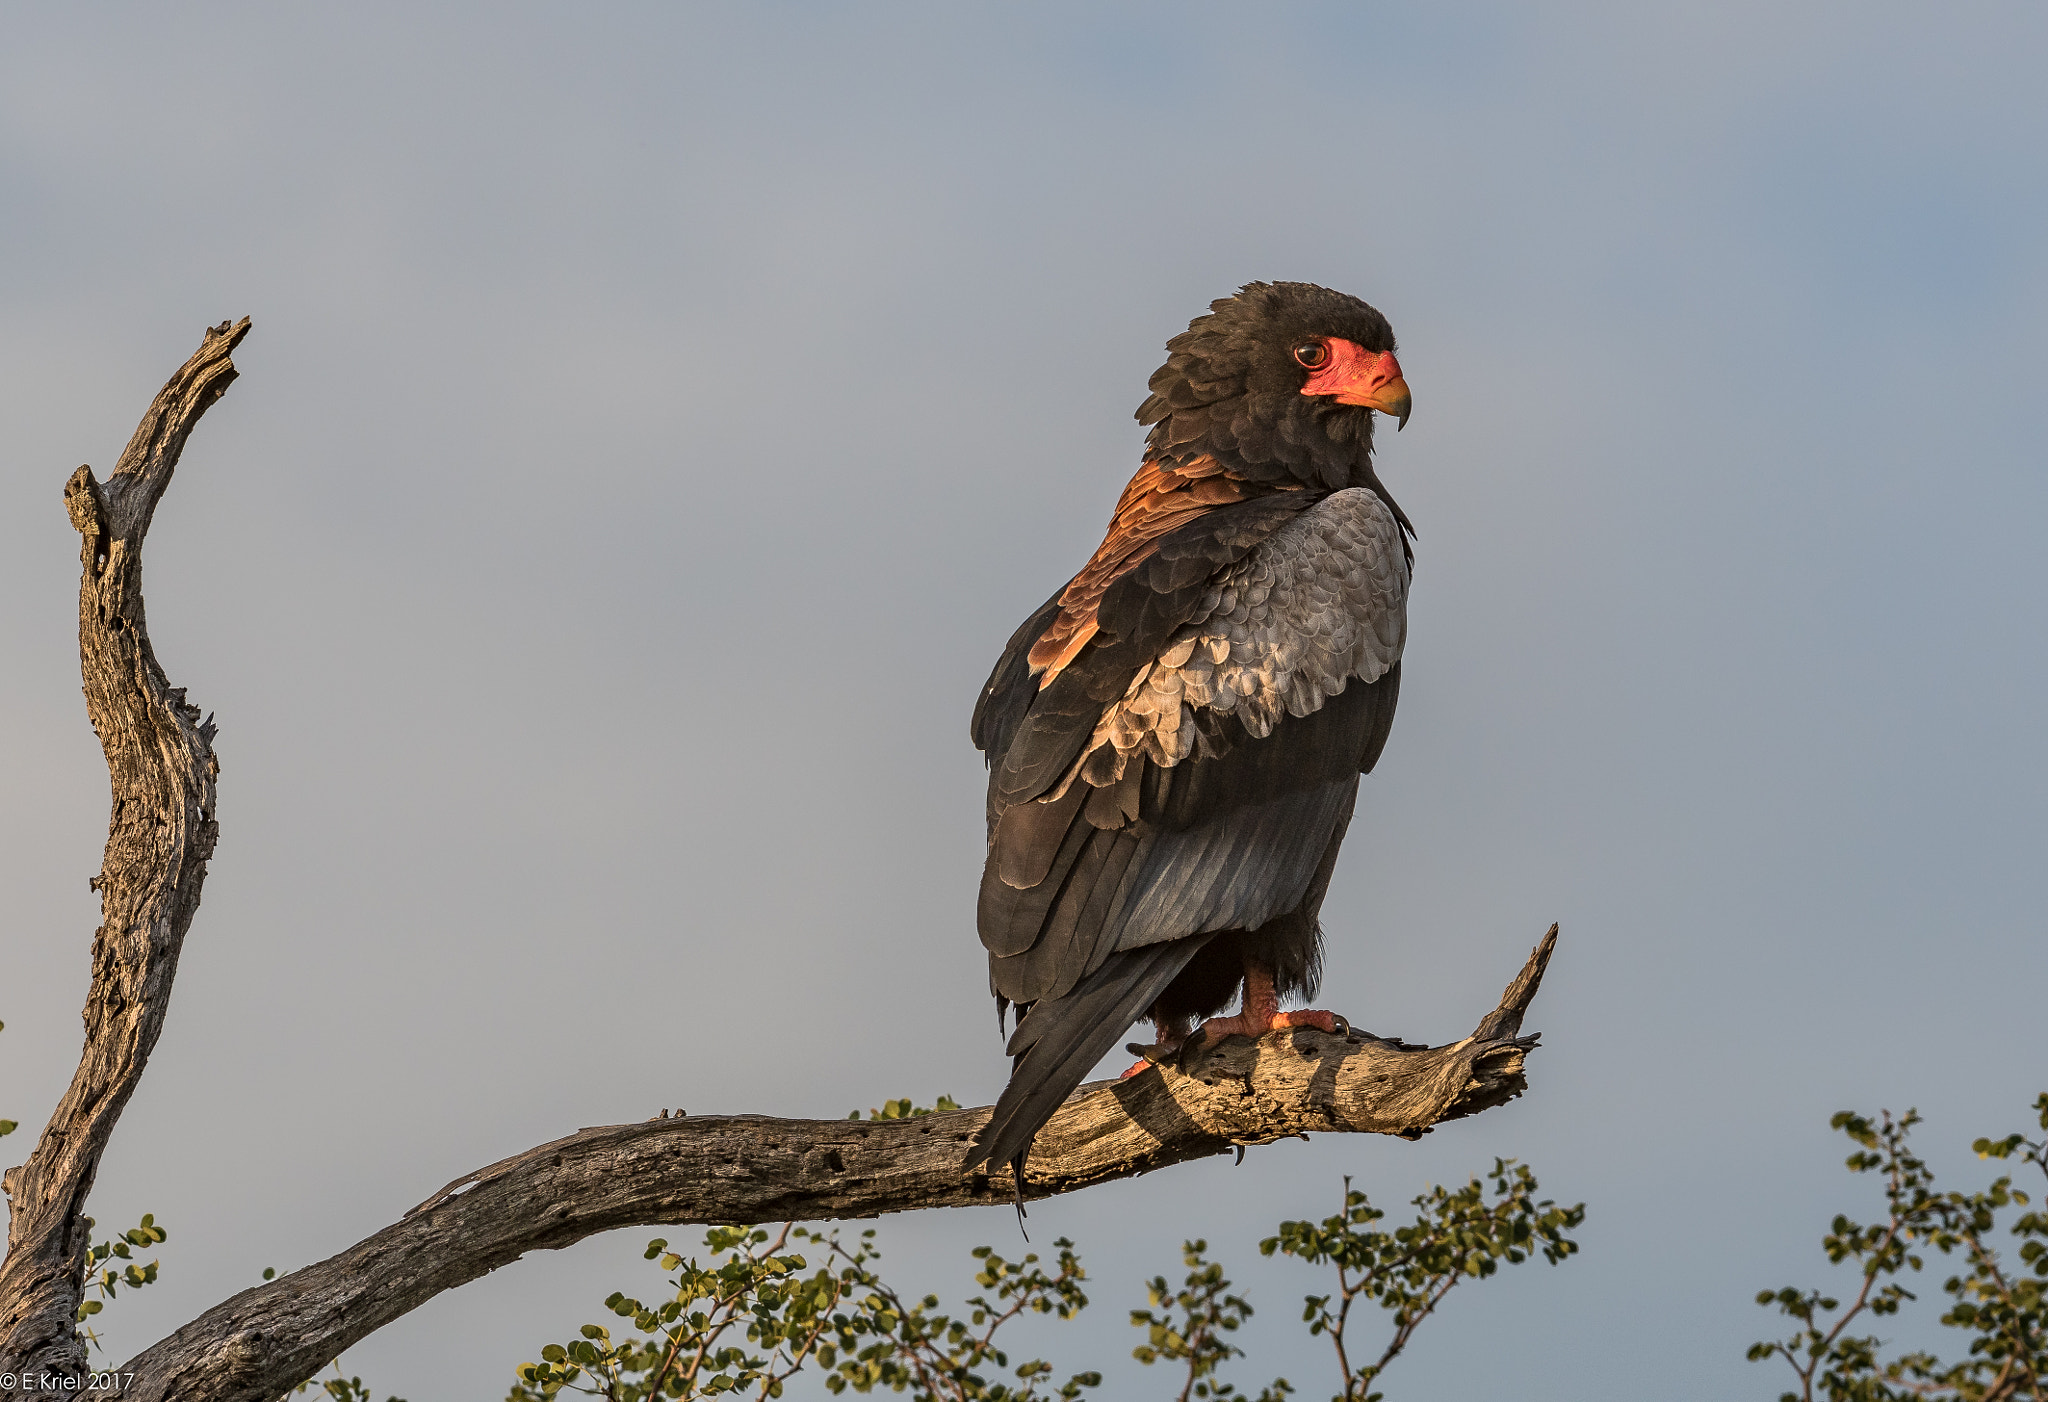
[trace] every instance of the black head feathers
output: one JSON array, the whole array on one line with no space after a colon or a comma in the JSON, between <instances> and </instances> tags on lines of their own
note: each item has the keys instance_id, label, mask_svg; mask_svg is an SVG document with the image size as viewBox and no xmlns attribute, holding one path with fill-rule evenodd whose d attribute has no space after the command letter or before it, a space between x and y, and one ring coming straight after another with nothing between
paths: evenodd
<instances>
[{"instance_id":1,"label":"black head feathers","mask_svg":"<svg viewBox=\"0 0 2048 1402\"><path fill-rule=\"evenodd\" d=\"M1372 353L1395 351L1393 330L1383 314L1357 298L1313 284L1255 282L1220 300L1167 343L1168 361L1149 379L1151 393L1135 413L1139 423L1149 425L1148 457L1172 463L1210 455L1235 475L1258 481L1295 480L1324 490L1371 484L1372 410L1301 393L1307 373L1292 353L1297 345L1316 338L1342 338Z\"/></svg>"}]
</instances>

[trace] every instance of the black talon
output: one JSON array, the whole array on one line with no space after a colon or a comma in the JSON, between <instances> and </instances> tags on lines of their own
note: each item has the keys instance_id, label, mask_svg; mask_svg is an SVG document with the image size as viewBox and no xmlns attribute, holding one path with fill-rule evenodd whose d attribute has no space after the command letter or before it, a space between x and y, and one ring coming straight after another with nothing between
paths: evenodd
<instances>
[{"instance_id":1,"label":"black talon","mask_svg":"<svg viewBox=\"0 0 2048 1402\"><path fill-rule=\"evenodd\" d=\"M1126 1044L1125 1050L1151 1064L1156 1066L1165 1064L1172 1059L1177 1049L1169 1047L1164 1043L1142 1044L1134 1043Z\"/></svg>"}]
</instances>

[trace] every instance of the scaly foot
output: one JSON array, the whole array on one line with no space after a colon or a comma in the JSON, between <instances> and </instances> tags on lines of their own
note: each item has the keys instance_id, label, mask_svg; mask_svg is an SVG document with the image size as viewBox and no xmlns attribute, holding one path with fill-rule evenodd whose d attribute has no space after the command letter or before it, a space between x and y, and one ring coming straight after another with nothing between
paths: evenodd
<instances>
[{"instance_id":1,"label":"scaly foot","mask_svg":"<svg viewBox=\"0 0 2048 1402\"><path fill-rule=\"evenodd\" d=\"M1292 1028L1310 1028L1334 1035L1341 1028L1347 1035L1350 1030L1349 1022L1340 1015L1323 1010L1267 1011L1256 1009L1228 1018L1212 1019L1202 1024L1188 1044L1193 1051L1214 1046L1231 1036L1246 1036L1256 1039L1270 1031Z\"/></svg>"},{"instance_id":2,"label":"scaly foot","mask_svg":"<svg viewBox=\"0 0 2048 1402\"><path fill-rule=\"evenodd\" d=\"M1167 1021L1154 1019L1157 1040L1151 1044L1127 1043L1126 1050L1140 1057L1139 1061L1121 1073L1119 1079L1128 1079L1157 1064L1169 1061L1178 1056L1187 1040L1186 1024L1181 1021Z\"/></svg>"}]
</instances>

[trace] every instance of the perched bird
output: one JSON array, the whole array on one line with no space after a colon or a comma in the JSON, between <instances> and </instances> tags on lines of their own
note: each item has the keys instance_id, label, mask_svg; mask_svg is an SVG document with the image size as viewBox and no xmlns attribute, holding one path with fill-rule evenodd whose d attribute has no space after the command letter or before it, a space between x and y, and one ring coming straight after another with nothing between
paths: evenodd
<instances>
[{"instance_id":1,"label":"perched bird","mask_svg":"<svg viewBox=\"0 0 2048 1402\"><path fill-rule=\"evenodd\" d=\"M1012 1076L965 1164L1011 1168L1022 1200L1023 1166L1038 1132L1093 1065L1143 1016L1157 1024L1153 1055L1284 1027L1336 1028L1328 1011L1279 1012L1280 997L1315 995L1322 961L1318 916L1363 773L1375 767L1395 715L1413 528L1373 471L1374 410L1406 422L1411 403L1388 320L1360 299L1308 283L1250 283L1175 335L1135 417L1150 428L1142 466L1121 495L1103 542L1083 568L1013 634L974 710L971 736L989 760L988 853L977 912L999 1016L1016 1006ZM1226 1008L1242 987L1243 1013L1190 1028Z\"/></svg>"}]
</instances>

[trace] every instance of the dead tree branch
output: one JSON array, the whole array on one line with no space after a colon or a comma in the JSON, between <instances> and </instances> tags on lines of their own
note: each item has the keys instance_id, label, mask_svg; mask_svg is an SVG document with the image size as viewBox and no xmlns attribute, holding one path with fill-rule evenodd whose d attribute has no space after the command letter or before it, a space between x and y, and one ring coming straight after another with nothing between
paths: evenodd
<instances>
[{"instance_id":1,"label":"dead tree branch","mask_svg":"<svg viewBox=\"0 0 2048 1402\"><path fill-rule=\"evenodd\" d=\"M1010 1183L959 1171L968 1141L991 1111L979 1108L893 1121L793 1120L751 1115L668 1118L580 1131L459 1178L390 1226L335 1256L224 1302L123 1366L136 1372L129 1402L200 1398L263 1402L317 1371L344 1348L430 1299L537 1249L558 1249L600 1232L630 1226L859 1218L897 1211L1006 1202ZM1318 1131L1362 1131L1418 1137L1434 1125L1502 1104L1526 1089L1523 1060L1538 1038L1515 1035L1557 938L1553 926L1483 1027L1498 1030L1435 1049L1300 1030L1230 1040L1181 1070L1164 1066L1132 1079L1083 1087L1042 1131L1026 1170L1030 1197L1050 1196L1251 1145Z\"/></svg>"},{"instance_id":2,"label":"dead tree branch","mask_svg":"<svg viewBox=\"0 0 2048 1402\"><path fill-rule=\"evenodd\" d=\"M749 1115L668 1118L583 1130L469 1174L348 1251L227 1300L123 1365L130 1402L268 1402L314 1374L348 1346L434 1297L535 1250L561 1248L596 1233L628 1226L858 1218L898 1211L1007 1201L1009 1182L960 1172L966 1144L991 1111L984 1107L891 1122L811 1121ZM236 375L229 355L250 323L218 327L159 395L105 487L81 467L65 490L72 521L83 537L80 636L89 712L105 748L114 793L81 1067L28 1162L5 1177L12 1208L8 1253L0 1268L0 1372L80 1378L86 1365L75 1324L90 1224L83 1211L101 1155L160 1031L180 950L215 840L213 730L166 680L148 646L140 585L141 538L193 425ZM1554 926L1471 1037L1441 1048L1299 1030L1229 1040L1190 1061L1077 1091L1041 1134L1027 1167L1028 1195L1041 1198L1284 1137L1343 1131L1419 1136L1436 1124L1502 1104L1525 1090L1524 1059L1538 1038L1517 1035L1556 942Z\"/></svg>"},{"instance_id":3,"label":"dead tree branch","mask_svg":"<svg viewBox=\"0 0 2048 1402\"><path fill-rule=\"evenodd\" d=\"M79 631L84 690L90 719L102 743L111 781L111 819L99 878L103 920L94 939L83 1054L75 1076L27 1162L0 1179L10 1200L8 1251L0 1269L0 1367L22 1373L76 1373L85 1366L84 1345L75 1328L91 1225L83 1210L106 1145L159 1037L182 943L196 909L216 834L213 729L167 680L148 642L142 591L140 547L192 429L238 374L229 355L251 327L246 320L209 329L201 347L159 392L105 485L81 466L64 488L70 519L82 536Z\"/></svg>"}]
</instances>

